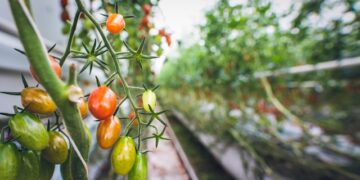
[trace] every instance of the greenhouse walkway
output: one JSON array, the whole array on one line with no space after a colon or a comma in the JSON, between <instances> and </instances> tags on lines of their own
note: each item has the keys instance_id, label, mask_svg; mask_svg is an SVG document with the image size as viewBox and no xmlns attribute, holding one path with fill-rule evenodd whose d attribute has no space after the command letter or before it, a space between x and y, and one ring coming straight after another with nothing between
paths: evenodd
<instances>
[{"instance_id":1,"label":"greenhouse walkway","mask_svg":"<svg viewBox=\"0 0 360 180\"><path fill-rule=\"evenodd\" d=\"M148 180L187 180L191 179L196 180L198 179L195 174L183 151L182 152L181 146L178 141L174 133L171 128L172 127L167 127L165 132L164 137L170 138L172 140L166 140L160 141L160 142L156 150L155 145L155 141L151 140L147 142L148 149L152 151L148 153L148 168L149 175ZM160 129L164 126L158 121L153 124ZM167 121L166 117L162 115L161 119Z\"/></svg>"}]
</instances>

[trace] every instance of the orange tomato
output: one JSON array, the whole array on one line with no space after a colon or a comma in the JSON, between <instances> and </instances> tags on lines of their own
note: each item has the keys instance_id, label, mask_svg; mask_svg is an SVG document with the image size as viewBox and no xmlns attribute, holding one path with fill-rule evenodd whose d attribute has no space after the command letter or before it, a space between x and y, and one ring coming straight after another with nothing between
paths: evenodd
<instances>
[{"instance_id":1,"label":"orange tomato","mask_svg":"<svg viewBox=\"0 0 360 180\"><path fill-rule=\"evenodd\" d=\"M136 117L135 111L132 111L128 116L129 120L134 121L133 125L136 126L138 126L139 123L138 120L135 120L135 116Z\"/></svg>"},{"instance_id":2,"label":"orange tomato","mask_svg":"<svg viewBox=\"0 0 360 180\"><path fill-rule=\"evenodd\" d=\"M101 121L97 128L97 140L98 144L101 148L106 149L110 148L117 140L121 132L121 124L119 120L116 116L111 116L111 117L105 120Z\"/></svg>"},{"instance_id":3,"label":"orange tomato","mask_svg":"<svg viewBox=\"0 0 360 180\"><path fill-rule=\"evenodd\" d=\"M82 119L83 118L87 115L88 111L88 103L86 101L82 100L77 104L77 105L79 109Z\"/></svg>"},{"instance_id":4,"label":"orange tomato","mask_svg":"<svg viewBox=\"0 0 360 180\"><path fill-rule=\"evenodd\" d=\"M109 32L113 34L117 34L121 32L125 27L125 21L122 15L120 14L110 14L107 19L106 22L106 27Z\"/></svg>"},{"instance_id":5,"label":"orange tomato","mask_svg":"<svg viewBox=\"0 0 360 180\"><path fill-rule=\"evenodd\" d=\"M168 46L171 46L172 42L171 37L168 33L165 37L166 39L166 43L167 41Z\"/></svg>"}]
</instances>

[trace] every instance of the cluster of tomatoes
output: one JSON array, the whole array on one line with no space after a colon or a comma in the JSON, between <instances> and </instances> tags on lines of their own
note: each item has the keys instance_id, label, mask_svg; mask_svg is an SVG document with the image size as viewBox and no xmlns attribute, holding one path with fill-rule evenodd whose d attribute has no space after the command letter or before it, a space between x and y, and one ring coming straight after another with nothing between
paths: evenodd
<instances>
[{"instance_id":1,"label":"cluster of tomatoes","mask_svg":"<svg viewBox=\"0 0 360 180\"><path fill-rule=\"evenodd\" d=\"M53 174L55 164L62 164L67 160L69 148L64 136L65 134L62 135L59 124L57 122L56 126L51 128L49 123L47 129L38 116L48 116L54 114L57 108L54 102L46 91L38 87L29 87L24 77L22 76L25 88L19 93L3 92L7 94L20 95L23 108L15 107L15 114L11 115L8 125L2 132L2 140L0 143L0 167L1 171L0 175L0 179L5 179L9 180L16 179L50 179ZM53 70L60 79L61 77L61 67L53 57L49 56L48 60ZM83 116L86 114L86 104L81 101L78 105L81 110ZM30 67L30 71L34 79L40 83L38 77L32 67ZM8 135L5 137L6 129L8 129ZM90 135L90 131L86 128L88 135Z\"/></svg>"},{"instance_id":2,"label":"cluster of tomatoes","mask_svg":"<svg viewBox=\"0 0 360 180\"><path fill-rule=\"evenodd\" d=\"M70 16L67 8L68 4L68 0L60 0L60 4L62 8L61 17L61 19L64 23L70 20Z\"/></svg>"},{"instance_id":3,"label":"cluster of tomatoes","mask_svg":"<svg viewBox=\"0 0 360 180\"><path fill-rule=\"evenodd\" d=\"M141 20L140 22L139 29L140 30L146 29L146 30L150 29L151 23L150 25L150 21L149 18L150 20L151 6L148 4L144 4L142 10L143 8L144 15Z\"/></svg>"},{"instance_id":4,"label":"cluster of tomatoes","mask_svg":"<svg viewBox=\"0 0 360 180\"><path fill-rule=\"evenodd\" d=\"M15 107L15 114L12 114L7 127L2 132L0 146L0 179L50 179L53 174L55 164L61 164L65 165L68 160L70 149L66 140L66 134L62 131L56 111L57 107L55 103L47 92L38 86L29 88L24 77L22 76L25 88L20 93L8 92L3 92L12 95L20 95L23 108ZM145 154L135 147L135 143L133 138L127 135L121 136L121 123L117 115L117 110L121 104L118 100L118 96L106 85L100 85L90 93L87 102L82 98L76 102L81 117L84 118L89 110L93 116L99 120L97 131L97 142L100 147L104 149L114 148L111 154L111 162L114 170L117 174L124 175L128 174L128 179L144 180L147 179L147 162ZM138 110L142 109L149 114L153 113L156 105L156 94L151 90L145 88L141 99L141 103L137 102L137 107L130 113L128 117L132 125L139 126L141 122ZM112 34L117 34L121 32L125 29L125 23L124 16L117 12L108 15L106 22L106 29ZM53 72L61 79L62 73L61 65L50 55L48 59ZM64 22L70 19L66 8L68 5L68 0L60 0L63 11L61 17ZM56 115L56 124L52 127L49 120L47 129L39 117L47 117ZM34 79L41 84L42 82L30 65L30 71ZM144 5L144 14L149 15L151 8L149 5ZM89 139L91 139L89 129L83 124ZM8 129L6 137L6 129Z\"/></svg>"},{"instance_id":5,"label":"cluster of tomatoes","mask_svg":"<svg viewBox=\"0 0 360 180\"><path fill-rule=\"evenodd\" d=\"M126 136L120 137L121 131L121 124L116 114L116 110L118 102L116 94L109 88L103 85L92 91L88 99L89 109L93 116L99 119L100 122L97 129L97 141L99 146L105 150L114 146L111 156L111 160L114 171L121 175L129 174L128 179L135 179L139 180L146 179L147 175L147 165L146 156L138 150L137 154L133 137ZM146 90L142 96L142 104L145 111L149 112L156 107L156 96L154 92L150 90ZM138 125L139 122L134 120L137 118L134 111L129 114L129 119L133 121L134 125Z\"/></svg>"}]
</instances>

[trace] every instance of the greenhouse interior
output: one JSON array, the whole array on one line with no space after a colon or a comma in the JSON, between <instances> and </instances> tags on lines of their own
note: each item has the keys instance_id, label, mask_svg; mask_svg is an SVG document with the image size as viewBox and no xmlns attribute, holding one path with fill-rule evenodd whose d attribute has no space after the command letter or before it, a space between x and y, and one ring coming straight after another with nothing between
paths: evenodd
<instances>
[{"instance_id":1,"label":"greenhouse interior","mask_svg":"<svg viewBox=\"0 0 360 180\"><path fill-rule=\"evenodd\" d=\"M163 0L5 0L0 2L0 180L221 180L360 180L360 1L352 0Z\"/></svg>"}]
</instances>

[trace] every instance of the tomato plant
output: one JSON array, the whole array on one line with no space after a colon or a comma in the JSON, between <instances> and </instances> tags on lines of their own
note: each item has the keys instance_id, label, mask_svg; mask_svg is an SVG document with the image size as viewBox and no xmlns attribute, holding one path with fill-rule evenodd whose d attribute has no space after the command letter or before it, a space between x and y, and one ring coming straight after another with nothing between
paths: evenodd
<instances>
[{"instance_id":1,"label":"tomato plant","mask_svg":"<svg viewBox=\"0 0 360 180\"><path fill-rule=\"evenodd\" d=\"M69 4L68 0L60 0L61 12L60 17L64 23L63 33L68 35L68 41L64 51L60 57L49 54L55 45L49 49L47 53L32 17L29 16L31 8L18 1L9 1L9 3L24 51L18 50L26 55L30 65L30 71L34 79L41 84L41 88L28 87L26 80L22 77L25 88L21 93L7 92L2 93L13 95L21 95L22 107L14 107L15 114L3 113L10 116L8 139L19 143L19 147L25 154L20 156L25 163L33 161L36 169L40 166L45 172L39 176L35 174L35 169L30 170L29 166L23 166L29 178L49 179L54 171L54 164L60 164L62 179L88 179L88 169L87 164L91 139L91 133L82 120L89 110L93 116L99 120L97 131L97 138L99 146L103 148L114 148L112 152L112 164L116 173L124 175L130 171L135 161L136 150L141 153L143 141L156 137L145 137L144 131L154 120L147 122L147 117L157 116L160 112L150 111L146 114L141 107L138 107L135 100L137 96L135 90L145 90L141 87L136 87L128 84L129 82L136 83L143 82L152 86L151 79L150 60L155 58L152 47L158 46L156 54L160 55L162 51L160 45L149 32L154 26L150 24L151 12L151 6L158 3L154 1L151 5L141 2L128 2L104 3L97 9L89 9L79 0L75 0L74 4ZM77 84L77 68L75 64L70 65L66 83L62 78L62 66L68 66L70 57L85 61L79 73L89 69L89 74L93 74L91 69L96 68L103 71L106 76L103 80L96 78L98 87L92 90L88 96L84 96L81 89ZM120 138L121 132L121 125L118 117L123 108L122 104L127 101L136 118L126 122L124 136ZM125 18L133 18L146 26L146 31L139 31L133 22L127 26L127 37L120 39L118 34L125 30ZM152 92L144 92L147 107L143 109L155 108L156 95ZM121 71L123 63L119 63L119 59L125 59L130 68L135 70L125 74ZM100 13L107 17L105 24L108 35L99 23L100 19L94 15ZM43 123L37 116L49 118L47 131ZM134 13L133 15L125 16L119 13L119 9ZM76 5L76 11L73 15L68 10L70 5ZM40 161L35 161L34 154L39 154L41 150ZM62 136L58 132L62 133L69 141L69 147ZM139 41L132 37L145 37ZM148 76L140 76L140 70ZM146 14L142 21L140 15ZM122 99L119 103L117 93ZM136 149L134 139L138 141ZM137 133L136 137L130 131ZM138 46L137 51L132 48ZM136 62L138 66L133 66ZM113 81L122 83L112 83Z\"/></svg>"},{"instance_id":2,"label":"tomato plant","mask_svg":"<svg viewBox=\"0 0 360 180\"><path fill-rule=\"evenodd\" d=\"M121 132L121 124L119 120L116 116L111 116L110 118L100 121L100 122L97 128L97 142L100 147L104 149L107 149L111 147L117 140Z\"/></svg>"}]
</instances>

